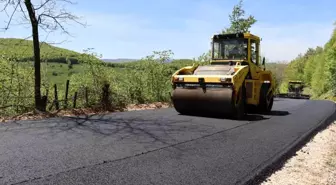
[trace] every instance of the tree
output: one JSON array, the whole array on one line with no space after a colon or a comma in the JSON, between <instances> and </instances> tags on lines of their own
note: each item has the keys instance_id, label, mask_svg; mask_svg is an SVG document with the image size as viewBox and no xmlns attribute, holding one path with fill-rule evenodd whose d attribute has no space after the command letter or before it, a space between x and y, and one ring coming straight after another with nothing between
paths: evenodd
<instances>
[{"instance_id":1,"label":"tree","mask_svg":"<svg viewBox=\"0 0 336 185\"><path fill-rule=\"evenodd\" d=\"M4 30L8 30L14 17L15 13L20 13L22 18L21 22L30 24L32 33L33 40L34 62L34 81L35 85L34 89L35 109L41 111L45 111L46 107L46 97L42 98L41 93L41 75L40 66L41 64L40 49L39 28L48 33L59 30L59 29L70 36L69 32L65 28L63 24L65 24L69 21L73 21L82 25L85 25L79 22L79 17L72 14L63 8L59 8L60 5L71 4L75 4L69 0L41 0L40 4L36 3L32 3L31 0L0 0L0 4L4 4L3 12L4 10L7 14L7 9L13 8L12 13L8 15L9 20Z\"/></svg>"},{"instance_id":2,"label":"tree","mask_svg":"<svg viewBox=\"0 0 336 185\"><path fill-rule=\"evenodd\" d=\"M258 21L253 17L255 16L250 15L246 18L244 18L245 12L245 11L242 7L243 3L243 0L239 0L239 3L233 7L232 13L229 16L230 23L230 27L226 28L223 28L225 29L221 31L223 35L224 34L228 33L245 32L249 32L249 30L252 26L252 25L256 23ZM209 51L206 53L204 53L198 58L207 59L206 61L208 61L211 57L211 52Z\"/></svg>"},{"instance_id":3,"label":"tree","mask_svg":"<svg viewBox=\"0 0 336 185\"><path fill-rule=\"evenodd\" d=\"M226 29L222 30L222 33L228 33L245 32L249 32L249 30L253 24L254 24L258 21L253 17L255 16L250 15L246 18L244 18L245 12L246 11L242 8L243 0L239 0L239 3L233 7L232 14L228 16L231 24L229 28L224 28Z\"/></svg>"},{"instance_id":4,"label":"tree","mask_svg":"<svg viewBox=\"0 0 336 185\"><path fill-rule=\"evenodd\" d=\"M332 36L326 45L325 50L326 48L326 56L325 73L326 78L325 79L327 86L328 90L330 90L331 91L333 96L336 96L336 28L334 28Z\"/></svg>"}]
</instances>

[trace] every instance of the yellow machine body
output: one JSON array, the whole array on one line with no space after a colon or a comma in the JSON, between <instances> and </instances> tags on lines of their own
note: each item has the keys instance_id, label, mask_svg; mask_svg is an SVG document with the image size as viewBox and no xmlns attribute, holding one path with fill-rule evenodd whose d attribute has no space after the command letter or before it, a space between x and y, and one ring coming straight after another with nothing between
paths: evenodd
<instances>
[{"instance_id":1,"label":"yellow machine body","mask_svg":"<svg viewBox=\"0 0 336 185\"><path fill-rule=\"evenodd\" d=\"M212 37L211 63L207 65L196 65L183 67L174 73L171 80L173 89L172 96L172 101L174 106L177 111L183 114L206 113L204 112L212 113L229 114L237 118L242 118L244 114L252 110L258 110L264 112L268 112L272 109L275 86L271 71L265 70L265 58L260 65L260 38L250 33L238 33L234 34L217 34Z\"/></svg>"}]
</instances>

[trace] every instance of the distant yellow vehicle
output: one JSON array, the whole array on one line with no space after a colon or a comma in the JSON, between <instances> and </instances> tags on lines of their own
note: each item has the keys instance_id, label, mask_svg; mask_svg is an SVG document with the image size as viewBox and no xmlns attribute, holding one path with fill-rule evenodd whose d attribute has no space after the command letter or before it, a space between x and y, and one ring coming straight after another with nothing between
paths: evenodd
<instances>
[{"instance_id":1,"label":"distant yellow vehicle","mask_svg":"<svg viewBox=\"0 0 336 185\"><path fill-rule=\"evenodd\" d=\"M304 83L304 82L296 80L292 80L288 82L288 92L286 93L282 93L275 96L280 97L289 98L302 99L310 99L310 95L304 94L303 95L303 90L305 86Z\"/></svg>"},{"instance_id":2,"label":"distant yellow vehicle","mask_svg":"<svg viewBox=\"0 0 336 185\"><path fill-rule=\"evenodd\" d=\"M267 113L272 110L275 88L275 83L271 71L265 69L265 59L264 57L261 65L260 57L260 37L249 33L236 33L234 34L217 34L212 36L211 62L207 65L196 65L184 67L176 71L172 76L172 90L171 97L175 110L182 114L208 113L212 113L224 115L229 115L236 119L241 119L249 110L253 109L258 111Z\"/></svg>"}]
</instances>

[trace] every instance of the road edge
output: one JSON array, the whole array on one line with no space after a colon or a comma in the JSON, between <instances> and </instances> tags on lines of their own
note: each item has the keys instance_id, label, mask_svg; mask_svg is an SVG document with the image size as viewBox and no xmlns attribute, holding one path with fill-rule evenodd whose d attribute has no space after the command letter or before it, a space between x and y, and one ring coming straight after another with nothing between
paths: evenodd
<instances>
[{"instance_id":1,"label":"road edge","mask_svg":"<svg viewBox=\"0 0 336 185\"><path fill-rule=\"evenodd\" d=\"M284 165L291 157L295 156L296 152L298 151L318 133L324 130L325 129L336 120L336 103L332 101L334 104L334 109L329 116L328 116L321 120L317 126L312 128L307 132L301 136L279 153L275 156L267 161L249 175L243 179L236 183L236 184L241 185L254 185L262 183L264 181L276 171L280 170ZM323 100L325 101L329 101L330 100Z\"/></svg>"}]
</instances>

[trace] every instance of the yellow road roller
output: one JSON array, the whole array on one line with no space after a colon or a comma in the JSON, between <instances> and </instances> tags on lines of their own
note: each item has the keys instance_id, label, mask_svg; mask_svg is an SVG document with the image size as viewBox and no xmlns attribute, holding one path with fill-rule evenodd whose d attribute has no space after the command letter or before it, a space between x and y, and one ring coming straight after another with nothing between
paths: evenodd
<instances>
[{"instance_id":1,"label":"yellow road roller","mask_svg":"<svg viewBox=\"0 0 336 185\"><path fill-rule=\"evenodd\" d=\"M310 95L306 94L303 93L304 90L303 90L306 86L303 81L297 80L290 80L288 83L288 92L286 93L280 93L275 95L275 97L287 98L302 99L310 99Z\"/></svg>"},{"instance_id":2,"label":"yellow road roller","mask_svg":"<svg viewBox=\"0 0 336 185\"><path fill-rule=\"evenodd\" d=\"M172 76L171 80L172 84L171 100L176 111L182 114L212 113L218 115L226 115L235 119L240 119L244 118L245 114L251 112L267 113L272 110L275 88L275 82L271 72L265 68L265 57L261 62L260 51L260 43L261 39L257 36L250 33L234 33L230 34L216 34L211 37L211 59L210 63L183 67L175 72Z\"/></svg>"}]
</instances>

